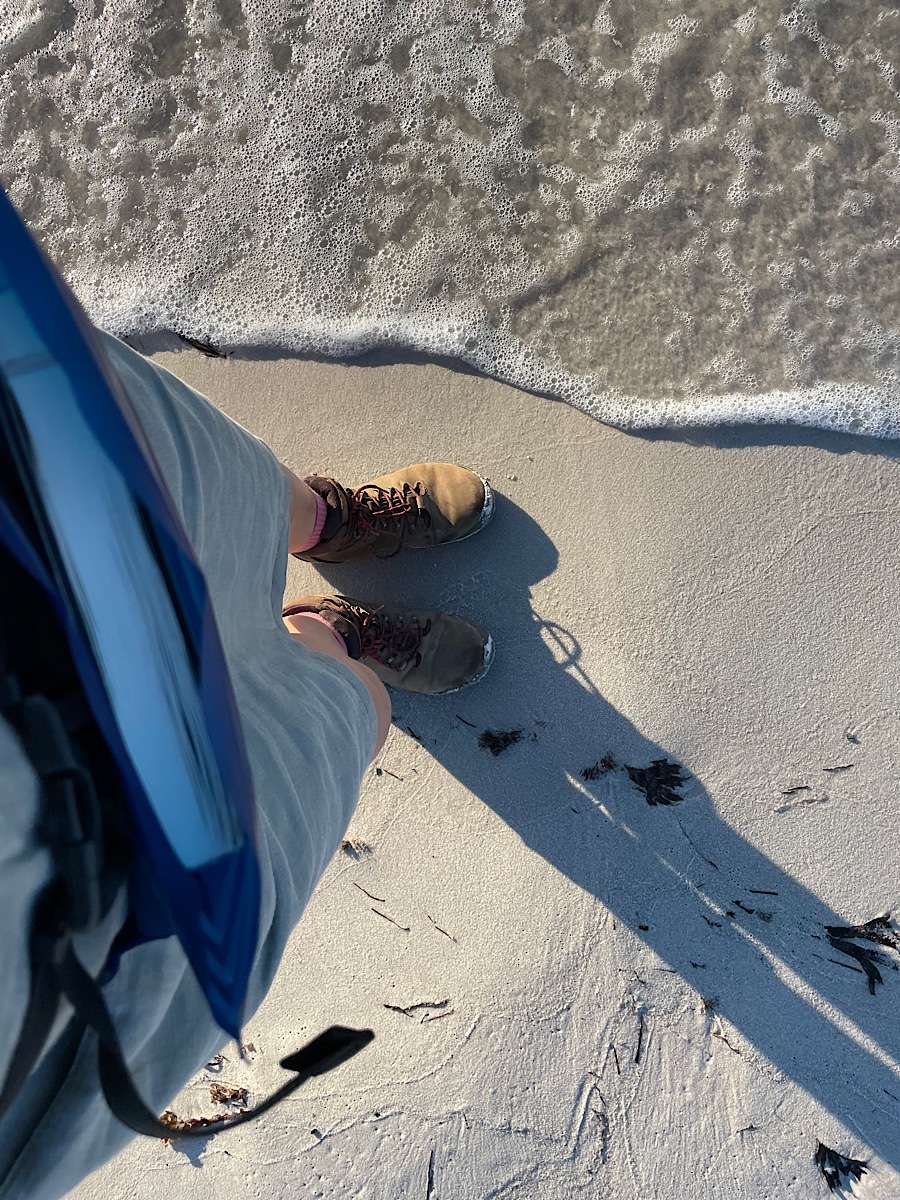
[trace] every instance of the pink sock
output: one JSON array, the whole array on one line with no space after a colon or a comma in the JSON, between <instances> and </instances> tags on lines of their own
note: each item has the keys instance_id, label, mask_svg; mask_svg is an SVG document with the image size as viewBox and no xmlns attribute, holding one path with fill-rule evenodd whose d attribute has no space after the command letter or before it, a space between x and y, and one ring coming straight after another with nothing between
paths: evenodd
<instances>
[{"instance_id":1,"label":"pink sock","mask_svg":"<svg viewBox=\"0 0 900 1200\"><path fill-rule=\"evenodd\" d=\"M327 507L323 499L317 493L313 493L315 497L316 505L316 517L314 526L308 541L299 547L298 553L307 551L315 547L320 540L327 516Z\"/></svg>"},{"instance_id":2,"label":"pink sock","mask_svg":"<svg viewBox=\"0 0 900 1200\"><path fill-rule=\"evenodd\" d=\"M315 620L325 626L339 644L342 651L347 655L347 646L344 640L329 621L319 614L306 612L308 613L295 614L301 616L305 619Z\"/></svg>"}]
</instances>

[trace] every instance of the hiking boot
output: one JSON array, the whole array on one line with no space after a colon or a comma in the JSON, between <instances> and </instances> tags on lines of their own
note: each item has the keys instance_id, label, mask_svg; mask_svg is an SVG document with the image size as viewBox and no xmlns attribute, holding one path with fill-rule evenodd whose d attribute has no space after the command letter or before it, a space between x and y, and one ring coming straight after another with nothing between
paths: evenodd
<instances>
[{"instance_id":1,"label":"hiking boot","mask_svg":"<svg viewBox=\"0 0 900 1200\"><path fill-rule=\"evenodd\" d=\"M350 656L372 669L385 685L423 694L437 695L457 691L482 679L491 666L494 655L493 639L473 624L459 617L433 610L384 610L338 595L301 596L283 609L284 617L309 612L324 617L344 640Z\"/></svg>"},{"instance_id":2,"label":"hiking boot","mask_svg":"<svg viewBox=\"0 0 900 1200\"><path fill-rule=\"evenodd\" d=\"M340 563L368 557L391 557L404 548L423 549L463 540L480 531L493 516L494 496L488 483L472 471L452 464L424 463L399 470L356 488L347 488L330 477L309 476L304 481L325 501L328 511L320 542L308 550L297 552L294 556L305 561Z\"/></svg>"}]
</instances>

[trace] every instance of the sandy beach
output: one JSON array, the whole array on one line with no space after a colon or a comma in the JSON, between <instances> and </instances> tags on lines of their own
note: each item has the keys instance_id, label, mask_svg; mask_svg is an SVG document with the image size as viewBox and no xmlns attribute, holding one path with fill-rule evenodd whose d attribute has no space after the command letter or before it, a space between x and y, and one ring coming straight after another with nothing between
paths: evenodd
<instances>
[{"instance_id":1,"label":"sandy beach","mask_svg":"<svg viewBox=\"0 0 900 1200\"><path fill-rule=\"evenodd\" d=\"M570 407L435 365L361 367L294 361L213 360L191 350L158 358L268 443L295 471L327 471L352 484L411 460L458 460L487 474L500 497L495 522L467 545L320 575L292 560L286 595L330 586L360 598L446 607L472 616L494 632L498 655L491 675L473 691L435 700L395 694L394 729L363 787L357 815L288 948L273 991L246 1029L247 1062L230 1046L171 1106L181 1117L222 1112L209 1087L222 1082L261 1096L281 1081L278 1058L330 1022L371 1025L378 1038L362 1056L252 1125L204 1144L137 1142L72 1194L84 1199L366 1197L372 1200L617 1197L689 1200L820 1197L854 1179L818 1146L867 1165L852 1194L868 1198L900 1195L898 963L887 926L853 930L900 903L897 837L897 516L900 480L897 443L772 427L636 437L599 424Z\"/></svg>"}]
</instances>

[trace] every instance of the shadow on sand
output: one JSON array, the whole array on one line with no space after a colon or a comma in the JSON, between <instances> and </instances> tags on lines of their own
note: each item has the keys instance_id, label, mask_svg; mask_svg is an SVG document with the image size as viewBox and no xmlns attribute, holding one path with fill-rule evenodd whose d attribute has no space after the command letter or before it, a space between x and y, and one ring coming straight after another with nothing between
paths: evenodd
<instances>
[{"instance_id":1,"label":"shadow on sand","mask_svg":"<svg viewBox=\"0 0 900 1200\"><path fill-rule=\"evenodd\" d=\"M829 944L825 929L846 924L849 914L839 914L746 841L720 817L700 780L686 773L676 805L651 804L624 767L643 769L672 756L610 705L581 667L580 643L563 626L543 620L533 607L530 588L557 568L557 550L535 521L508 499L500 498L495 524L467 546L463 584L440 595L445 606L470 613L494 631L500 649L492 674L470 696L425 699L394 693L396 723L413 725L426 748L472 793L492 808L532 850L609 910L703 997L715 997L720 1013L767 1059L846 1125L857 1129L877 1154L900 1171L900 1081L895 1073L803 998L809 991L847 1018L894 1062L900 1057L900 1022L896 1019L899 982L888 961L881 963L886 982L872 995L859 965ZM388 588L399 596L398 582L421 597L429 574L404 555L401 565L324 569L333 587L375 599ZM477 744L482 729L523 728L523 740L496 757ZM832 450L866 450L866 440L786 430L783 439L813 440ZM762 429L701 435L746 445L763 436ZM581 772L608 753L617 767L585 781ZM792 987L778 976L769 955L796 977Z\"/></svg>"}]
</instances>

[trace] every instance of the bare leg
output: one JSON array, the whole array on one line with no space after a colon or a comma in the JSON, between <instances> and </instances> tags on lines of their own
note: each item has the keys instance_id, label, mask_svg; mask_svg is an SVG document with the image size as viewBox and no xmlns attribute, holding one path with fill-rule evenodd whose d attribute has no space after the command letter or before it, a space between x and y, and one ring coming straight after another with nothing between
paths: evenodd
<instances>
[{"instance_id":1,"label":"bare leg","mask_svg":"<svg viewBox=\"0 0 900 1200\"><path fill-rule=\"evenodd\" d=\"M376 754L381 751L391 724L391 703L385 687L370 669L351 659L336 637L319 621L299 613L283 620L290 633L310 649L340 659L361 681L370 693L376 712L378 727ZM314 529L317 509L315 493L298 477L282 464L282 468L290 484L290 525L288 550L292 553L307 545Z\"/></svg>"},{"instance_id":2,"label":"bare leg","mask_svg":"<svg viewBox=\"0 0 900 1200\"><path fill-rule=\"evenodd\" d=\"M368 667L351 659L336 637L319 621L302 613L283 618L285 625L290 633L309 649L338 659L359 678L369 692L375 708L378 726L377 742L373 757L379 753L385 742L391 723L391 703L386 689L379 679Z\"/></svg>"},{"instance_id":3,"label":"bare leg","mask_svg":"<svg viewBox=\"0 0 900 1200\"><path fill-rule=\"evenodd\" d=\"M295 553L308 543L314 528L317 510L315 494L310 487L281 463L291 489L290 512L289 553Z\"/></svg>"}]
</instances>

